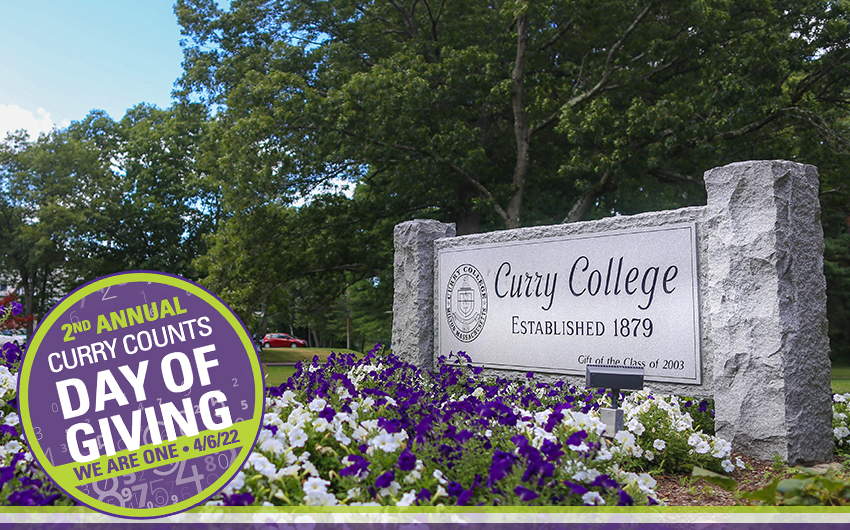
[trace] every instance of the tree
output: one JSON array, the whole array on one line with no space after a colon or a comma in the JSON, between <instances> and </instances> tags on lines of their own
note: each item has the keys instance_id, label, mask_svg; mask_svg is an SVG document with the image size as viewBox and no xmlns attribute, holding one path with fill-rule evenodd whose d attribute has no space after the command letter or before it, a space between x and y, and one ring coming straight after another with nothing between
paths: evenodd
<instances>
[{"instance_id":1,"label":"tree","mask_svg":"<svg viewBox=\"0 0 850 530\"><path fill-rule=\"evenodd\" d=\"M294 326L311 328L317 332L313 342L322 343L321 334L328 338L333 334L332 320L338 301L348 287L366 278L383 277L387 262L391 261L393 216L370 202L337 194L312 196L311 202L296 208L261 198L249 205L248 198L226 200L227 212L215 233L209 237L210 250L196 262L206 276L202 282L230 305L259 334L269 331L266 327L269 317L275 313L284 317ZM230 208L234 202L240 206Z\"/></svg>"},{"instance_id":2,"label":"tree","mask_svg":"<svg viewBox=\"0 0 850 530\"><path fill-rule=\"evenodd\" d=\"M93 111L83 120L29 142L23 133L9 136L0 148L0 178L4 192L0 197L0 237L2 268L19 283L27 313L42 317L58 297L81 284L106 274L133 269L158 270L197 279L192 263L205 249L204 236L211 231L218 212L218 189L209 187L197 165L197 150L203 141L207 110L199 105L180 105L164 111L143 104L131 109L118 124L102 111Z\"/></svg>"},{"instance_id":3,"label":"tree","mask_svg":"<svg viewBox=\"0 0 850 530\"><path fill-rule=\"evenodd\" d=\"M457 223L459 233L578 220L705 203L702 172L727 163L749 159L782 158L818 165L824 187L823 203L832 344L847 352L846 303L850 289L846 251L848 114L850 69L850 27L847 2L831 0L586 1L582 0L466 2L408 0L350 2L339 0L234 0L226 11L212 0L179 0L174 8L187 39L180 98L200 101L216 112L218 170L229 178L236 196L250 196L254 202L287 205L339 180L356 183L360 200L380 208L393 223L424 216Z\"/></svg>"},{"instance_id":4,"label":"tree","mask_svg":"<svg viewBox=\"0 0 850 530\"><path fill-rule=\"evenodd\" d=\"M23 132L8 136L0 149L0 185L4 192L0 197L0 262L3 270L14 278L23 294L25 313L41 319L61 293L65 282L74 278L74 271L68 267L70 251L78 234L78 228L89 214L89 208L98 201L97 187L92 185L104 171L109 157L101 158L101 150L92 148L90 144L100 142L101 138L75 139L72 132L55 130L30 143ZM101 116L91 115L91 122L99 121ZM32 332L32 324L28 323L28 335Z\"/></svg>"},{"instance_id":5,"label":"tree","mask_svg":"<svg viewBox=\"0 0 850 530\"><path fill-rule=\"evenodd\" d=\"M176 105L166 111L142 104L129 110L120 122L111 124L113 144L102 154L110 160L110 171L98 182L103 199L81 227L83 234L75 265L83 280L91 280L106 274L128 270L152 270L172 273L192 279L199 277L191 262L205 251L204 237L212 231L218 211L218 190L210 185L199 168L199 150L204 141L207 118L205 109L198 105Z\"/></svg>"},{"instance_id":6,"label":"tree","mask_svg":"<svg viewBox=\"0 0 850 530\"><path fill-rule=\"evenodd\" d=\"M559 1L542 4L514 1L482 3L433 1L349 2L336 0L234 1L226 12L211 0L179 0L175 9L187 37L183 91L221 109L219 120L234 143L231 161L243 164L235 174L292 197L340 177L372 187L382 200L396 202L400 211L419 210L456 222L460 233L605 215L703 202L702 171L729 161L774 153L773 137L793 122L828 119L824 109L845 102L849 60L846 4L827 1L785 1L707 2Z\"/></svg>"}]
</instances>

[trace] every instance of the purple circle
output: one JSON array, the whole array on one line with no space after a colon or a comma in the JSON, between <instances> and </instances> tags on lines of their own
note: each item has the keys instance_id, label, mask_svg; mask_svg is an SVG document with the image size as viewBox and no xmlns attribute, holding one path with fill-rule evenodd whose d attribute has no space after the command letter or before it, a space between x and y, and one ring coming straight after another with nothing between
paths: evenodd
<instances>
[{"instance_id":1,"label":"purple circle","mask_svg":"<svg viewBox=\"0 0 850 530\"><path fill-rule=\"evenodd\" d=\"M210 490L222 477L232 478L247 458L261 428L263 400L261 365L244 326L227 306L203 288L176 276L140 271L104 277L74 291L50 312L34 337L21 370L20 381L26 381L26 423L40 451L32 450L45 470L72 469L82 485L72 486L49 475L67 494L99 511L126 517L151 517L141 510L162 512L172 505L186 505L166 515L188 509L215 494L226 482ZM86 461L96 456L95 463L111 455L107 469L100 468L102 480ZM227 424L250 426L250 437ZM192 437L175 445L171 439L180 435ZM101 281L103 289L91 291ZM196 456L181 460L191 451ZM117 283L123 275L128 283ZM130 281L141 277L152 281ZM107 505L119 507L111 512Z\"/></svg>"}]
</instances>

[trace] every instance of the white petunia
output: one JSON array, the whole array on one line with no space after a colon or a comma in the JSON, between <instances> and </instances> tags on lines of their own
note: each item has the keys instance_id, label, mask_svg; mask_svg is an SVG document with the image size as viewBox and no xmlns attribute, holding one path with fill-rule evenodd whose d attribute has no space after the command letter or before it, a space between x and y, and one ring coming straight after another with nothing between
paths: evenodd
<instances>
[{"instance_id":1,"label":"white petunia","mask_svg":"<svg viewBox=\"0 0 850 530\"><path fill-rule=\"evenodd\" d=\"M726 459L721 462L721 465L724 470L728 473L730 473L735 470L735 466L730 460Z\"/></svg>"},{"instance_id":2,"label":"white petunia","mask_svg":"<svg viewBox=\"0 0 850 530\"><path fill-rule=\"evenodd\" d=\"M585 505L604 505L605 501L599 493L594 491L589 491L582 496L582 500Z\"/></svg>"},{"instance_id":3,"label":"white petunia","mask_svg":"<svg viewBox=\"0 0 850 530\"><path fill-rule=\"evenodd\" d=\"M694 448L695 451L700 454L704 454L708 453L711 449L710 445L705 441L703 440L697 444Z\"/></svg>"},{"instance_id":4,"label":"white petunia","mask_svg":"<svg viewBox=\"0 0 850 530\"><path fill-rule=\"evenodd\" d=\"M382 429L378 435L369 442L370 445L383 451L389 453L396 451L399 447L399 443L396 442L393 435L389 434L386 430Z\"/></svg>"},{"instance_id":5,"label":"white petunia","mask_svg":"<svg viewBox=\"0 0 850 530\"><path fill-rule=\"evenodd\" d=\"M627 427L629 431L633 432L635 435L639 436L643 434L646 430L643 424L636 418L633 418L629 423Z\"/></svg>"},{"instance_id":6,"label":"white petunia","mask_svg":"<svg viewBox=\"0 0 850 530\"><path fill-rule=\"evenodd\" d=\"M227 485L221 492L226 495L231 495L242 488L244 485L245 476L244 472L240 470L236 475Z\"/></svg>"},{"instance_id":7,"label":"white petunia","mask_svg":"<svg viewBox=\"0 0 850 530\"><path fill-rule=\"evenodd\" d=\"M356 498L360 496L361 494L361 488L359 487L355 487L353 488L352 488L347 491L347 495L345 500L348 500Z\"/></svg>"},{"instance_id":8,"label":"white petunia","mask_svg":"<svg viewBox=\"0 0 850 530\"><path fill-rule=\"evenodd\" d=\"M328 492L323 493L305 497L305 504L309 506L334 506L339 504L338 501L334 495Z\"/></svg>"},{"instance_id":9,"label":"white petunia","mask_svg":"<svg viewBox=\"0 0 850 530\"><path fill-rule=\"evenodd\" d=\"M269 438L258 444L259 450L264 452L271 453L276 455L281 453L284 449L283 443L279 440L275 438Z\"/></svg>"},{"instance_id":10,"label":"white petunia","mask_svg":"<svg viewBox=\"0 0 850 530\"><path fill-rule=\"evenodd\" d=\"M626 450L635 448L635 436L631 432L623 430L624 431L618 431L614 437L614 440L623 446Z\"/></svg>"},{"instance_id":11,"label":"white petunia","mask_svg":"<svg viewBox=\"0 0 850 530\"><path fill-rule=\"evenodd\" d=\"M274 464L269 461L267 457L257 452L253 452L249 457L246 464L251 466L259 473L268 478L272 478L276 473L277 469Z\"/></svg>"},{"instance_id":12,"label":"white petunia","mask_svg":"<svg viewBox=\"0 0 850 530\"><path fill-rule=\"evenodd\" d=\"M613 458L613 454L606 448L601 448L597 454L596 459L600 461L607 461L612 459Z\"/></svg>"},{"instance_id":13,"label":"white petunia","mask_svg":"<svg viewBox=\"0 0 850 530\"><path fill-rule=\"evenodd\" d=\"M368 431L359 425L358 427L353 430L352 434L352 438L357 441L361 441L365 440L368 436Z\"/></svg>"},{"instance_id":14,"label":"white petunia","mask_svg":"<svg viewBox=\"0 0 850 530\"><path fill-rule=\"evenodd\" d=\"M329 430L330 424L325 418L318 418L313 421L313 425L315 432L325 432Z\"/></svg>"},{"instance_id":15,"label":"white petunia","mask_svg":"<svg viewBox=\"0 0 850 530\"><path fill-rule=\"evenodd\" d=\"M306 496L315 495L327 492L327 486L331 483L325 480L318 477L310 477L303 483L302 488Z\"/></svg>"},{"instance_id":16,"label":"white petunia","mask_svg":"<svg viewBox=\"0 0 850 530\"><path fill-rule=\"evenodd\" d=\"M343 430L342 425L340 425L334 432L334 436L335 440L345 446L349 445L351 442L351 438L347 436Z\"/></svg>"},{"instance_id":17,"label":"white petunia","mask_svg":"<svg viewBox=\"0 0 850 530\"><path fill-rule=\"evenodd\" d=\"M412 506L416 499L416 494L415 490L411 490L404 494L399 500L396 504L396 506Z\"/></svg>"},{"instance_id":18,"label":"white petunia","mask_svg":"<svg viewBox=\"0 0 850 530\"><path fill-rule=\"evenodd\" d=\"M388 487L382 488L378 493L379 497L391 496L395 496L401 488L400 484L396 481L392 481Z\"/></svg>"},{"instance_id":19,"label":"white petunia","mask_svg":"<svg viewBox=\"0 0 850 530\"><path fill-rule=\"evenodd\" d=\"M655 439L653 443L653 447L658 451L663 451L666 447L666 442L662 439Z\"/></svg>"},{"instance_id":20,"label":"white petunia","mask_svg":"<svg viewBox=\"0 0 850 530\"><path fill-rule=\"evenodd\" d=\"M301 428L297 428L292 430L289 434L289 441L291 446L298 447L304 447L308 437L305 431Z\"/></svg>"},{"instance_id":21,"label":"white petunia","mask_svg":"<svg viewBox=\"0 0 850 530\"><path fill-rule=\"evenodd\" d=\"M316 397L312 400L308 407L311 411L316 412L321 412L327 405L327 401L321 398Z\"/></svg>"}]
</instances>

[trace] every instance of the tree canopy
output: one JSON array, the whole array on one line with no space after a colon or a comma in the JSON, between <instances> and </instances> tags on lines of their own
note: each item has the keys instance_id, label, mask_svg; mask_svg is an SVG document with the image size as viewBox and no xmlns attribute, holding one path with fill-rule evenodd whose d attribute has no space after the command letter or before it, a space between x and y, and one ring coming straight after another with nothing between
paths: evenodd
<instances>
[{"instance_id":1,"label":"tree canopy","mask_svg":"<svg viewBox=\"0 0 850 530\"><path fill-rule=\"evenodd\" d=\"M403 220L426 217L456 223L460 234L704 204L703 171L739 160L778 158L813 164L820 169L830 326L834 354L850 360L850 181L846 169L850 160L850 29L848 0L604 0L580 0L463 2L446 0L232 0L226 9L214 0L176 0L175 13L184 35L184 71L168 110L140 104L116 121L99 111L34 141L12 134L0 146L2 271L18 280L28 312L43 314L56 294L104 274L133 269L161 270L201 281L234 307L253 332L296 331L317 344L329 344L352 322L361 340L389 337L392 275L392 227Z\"/></svg>"},{"instance_id":2,"label":"tree canopy","mask_svg":"<svg viewBox=\"0 0 850 530\"><path fill-rule=\"evenodd\" d=\"M634 1L472 2L427 1L353 2L334 0L234 1L226 12L211 0L178 0L175 10L187 36L183 93L218 108L227 134L237 146L231 158L234 179L248 174L252 185L290 197L336 179L361 182L402 211L434 210L444 219L456 222L460 233L561 221L703 202L701 172L735 159L782 155L775 137L791 130L817 136L835 130L833 110L846 102L849 57L846 3L821 1Z\"/></svg>"}]
</instances>

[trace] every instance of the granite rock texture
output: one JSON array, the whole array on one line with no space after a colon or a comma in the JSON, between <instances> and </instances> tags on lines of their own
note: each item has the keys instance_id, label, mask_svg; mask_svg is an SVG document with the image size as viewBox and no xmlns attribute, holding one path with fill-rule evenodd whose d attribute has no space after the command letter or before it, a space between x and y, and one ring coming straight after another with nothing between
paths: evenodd
<instances>
[{"instance_id":1,"label":"granite rock texture","mask_svg":"<svg viewBox=\"0 0 850 530\"><path fill-rule=\"evenodd\" d=\"M456 233L455 225L442 223L434 220L414 220L399 224L394 229L394 290L392 336L392 347L395 353L405 360L420 367L432 368L433 363L434 341L434 291L435 263L434 240L441 238L454 237Z\"/></svg>"},{"instance_id":2,"label":"granite rock texture","mask_svg":"<svg viewBox=\"0 0 850 530\"><path fill-rule=\"evenodd\" d=\"M705 172L708 201L706 221L709 259L708 283L700 290L706 299L711 333L703 339L711 342L715 355L714 370L717 434L752 456L769 459L776 455L791 463L830 460L833 448L829 350L826 314L826 286L823 271L823 237L820 219L817 168L785 161L754 161L733 164Z\"/></svg>"}]
</instances>

